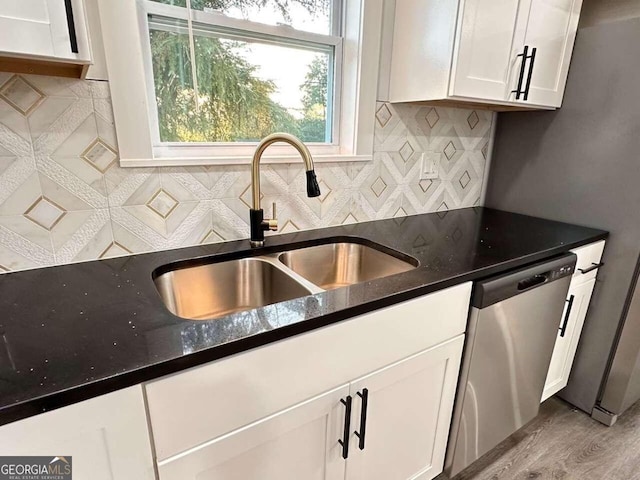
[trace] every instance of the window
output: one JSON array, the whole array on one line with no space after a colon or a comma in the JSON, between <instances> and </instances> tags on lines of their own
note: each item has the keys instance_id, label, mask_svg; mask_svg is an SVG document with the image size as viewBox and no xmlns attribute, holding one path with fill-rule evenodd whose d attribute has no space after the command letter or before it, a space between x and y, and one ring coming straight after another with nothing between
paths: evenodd
<instances>
[{"instance_id":1,"label":"window","mask_svg":"<svg viewBox=\"0 0 640 480\"><path fill-rule=\"evenodd\" d=\"M144 3L148 13L151 62L158 122L159 143L194 142L214 143L223 142L255 142L275 131L285 131L298 136L306 142L331 144L334 137L333 126L337 120L334 107L335 87L339 82L339 61L342 49L342 39L340 35L341 1L319 0L271 0L265 4L262 0L227 1L195 0L149 0Z\"/></svg>"},{"instance_id":2,"label":"window","mask_svg":"<svg viewBox=\"0 0 640 480\"><path fill-rule=\"evenodd\" d=\"M174 165L248 162L257 142L274 131L285 131L298 136L308 145L316 158L358 160L370 159L373 128L379 47L379 31L368 56L376 68L374 77L362 78L364 52L363 31L364 0L138 0L133 9L124 2L100 0L100 10L122 165ZM273 148L273 154L284 161L296 155L286 145ZM142 104L147 112L133 111ZM381 8L374 8L380 22ZM358 116L371 115L363 122Z\"/></svg>"}]
</instances>

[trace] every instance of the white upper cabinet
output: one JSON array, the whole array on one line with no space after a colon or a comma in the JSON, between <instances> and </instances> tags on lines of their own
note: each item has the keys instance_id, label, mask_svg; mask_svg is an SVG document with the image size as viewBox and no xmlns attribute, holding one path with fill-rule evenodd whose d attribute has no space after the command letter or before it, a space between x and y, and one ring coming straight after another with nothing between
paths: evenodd
<instances>
[{"instance_id":1,"label":"white upper cabinet","mask_svg":"<svg viewBox=\"0 0 640 480\"><path fill-rule=\"evenodd\" d=\"M91 58L83 0L1 0L0 5L0 56L80 64L90 64Z\"/></svg>"},{"instance_id":2,"label":"white upper cabinet","mask_svg":"<svg viewBox=\"0 0 640 480\"><path fill-rule=\"evenodd\" d=\"M453 66L449 95L477 99L503 101L508 100L512 88L510 80L511 72L515 70L518 51L523 42L526 28L526 24L519 12L523 1L515 0L467 0L462 2L457 47L457 58Z\"/></svg>"},{"instance_id":3,"label":"white upper cabinet","mask_svg":"<svg viewBox=\"0 0 640 480\"><path fill-rule=\"evenodd\" d=\"M578 24L582 0L532 0L524 44L530 48L536 48L535 61L531 67L532 75L528 98L530 103L557 107L561 106Z\"/></svg>"},{"instance_id":4,"label":"white upper cabinet","mask_svg":"<svg viewBox=\"0 0 640 480\"><path fill-rule=\"evenodd\" d=\"M386 27L384 41L392 43L389 65L383 65L381 71L389 71L389 82L381 81L381 85L389 85L388 92L380 90L380 99L394 102L475 103L496 105L495 109L524 108L551 109L561 105L578 24L582 0L461 0L457 2L443 2L439 0L395 0L395 16L393 28Z\"/></svg>"}]
</instances>

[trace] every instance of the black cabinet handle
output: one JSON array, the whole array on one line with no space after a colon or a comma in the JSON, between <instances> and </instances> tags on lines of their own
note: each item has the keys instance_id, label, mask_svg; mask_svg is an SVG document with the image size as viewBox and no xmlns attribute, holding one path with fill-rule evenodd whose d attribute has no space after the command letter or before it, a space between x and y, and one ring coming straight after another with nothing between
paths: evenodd
<instances>
[{"instance_id":1,"label":"black cabinet handle","mask_svg":"<svg viewBox=\"0 0 640 480\"><path fill-rule=\"evenodd\" d=\"M597 269L605 265L604 261L599 263L592 263L592 266L589 267L585 269L577 269L582 273L580 274L585 274Z\"/></svg>"},{"instance_id":2,"label":"black cabinet handle","mask_svg":"<svg viewBox=\"0 0 640 480\"><path fill-rule=\"evenodd\" d=\"M530 65L525 89L524 96L523 100L527 101L528 99L531 83L533 70L534 68L537 50L537 47L533 47L530 57ZM526 56L524 61L522 62L526 61Z\"/></svg>"},{"instance_id":3,"label":"black cabinet handle","mask_svg":"<svg viewBox=\"0 0 640 480\"><path fill-rule=\"evenodd\" d=\"M342 455L343 459L347 459L349 452L349 441L350 427L352 404L352 398L349 394L345 399L341 399L341 403L345 406L345 418L343 435L343 439L337 441L342 447Z\"/></svg>"},{"instance_id":4,"label":"black cabinet handle","mask_svg":"<svg viewBox=\"0 0 640 480\"><path fill-rule=\"evenodd\" d=\"M560 331L560 337L564 337L566 332L566 329L568 325L568 322L571 312L575 297L574 295L571 295L569 299L567 300L568 304Z\"/></svg>"},{"instance_id":5,"label":"black cabinet handle","mask_svg":"<svg viewBox=\"0 0 640 480\"><path fill-rule=\"evenodd\" d=\"M74 17L72 4L72 0L64 0L65 4L66 13L71 49L72 53L79 53L78 46Z\"/></svg>"},{"instance_id":6,"label":"black cabinet handle","mask_svg":"<svg viewBox=\"0 0 640 480\"><path fill-rule=\"evenodd\" d=\"M358 392L357 394L361 399L361 407L360 426L360 430L354 432L359 439L359 449L363 451L365 447L366 425L367 421L368 401L368 388L363 388L362 393Z\"/></svg>"},{"instance_id":7,"label":"black cabinet handle","mask_svg":"<svg viewBox=\"0 0 640 480\"><path fill-rule=\"evenodd\" d=\"M522 61L519 76L518 84L516 89L511 92L516 94L516 100L519 100L521 95L523 94L522 87L524 79L524 75L525 71L526 63L528 56L528 51L529 47L525 46L522 54L518 54L517 57L522 57Z\"/></svg>"}]
</instances>

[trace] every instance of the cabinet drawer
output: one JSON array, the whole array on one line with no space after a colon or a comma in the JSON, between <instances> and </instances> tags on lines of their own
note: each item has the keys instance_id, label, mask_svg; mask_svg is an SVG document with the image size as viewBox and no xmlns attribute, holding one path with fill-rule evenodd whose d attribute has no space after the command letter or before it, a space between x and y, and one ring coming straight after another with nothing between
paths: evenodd
<instances>
[{"instance_id":1,"label":"cabinet drawer","mask_svg":"<svg viewBox=\"0 0 640 480\"><path fill-rule=\"evenodd\" d=\"M577 255L577 263L575 272L571 281L581 283L594 279L597 275L598 268L582 273L581 270L585 271L590 269L599 264L602 258L605 245L605 241L603 240L575 249L571 251Z\"/></svg>"},{"instance_id":2,"label":"cabinet drawer","mask_svg":"<svg viewBox=\"0 0 640 480\"><path fill-rule=\"evenodd\" d=\"M471 288L470 282L357 317L349 320L201 366L146 384L149 412L158 460L162 460L289 407L332 388L461 334L465 332Z\"/></svg>"}]
</instances>

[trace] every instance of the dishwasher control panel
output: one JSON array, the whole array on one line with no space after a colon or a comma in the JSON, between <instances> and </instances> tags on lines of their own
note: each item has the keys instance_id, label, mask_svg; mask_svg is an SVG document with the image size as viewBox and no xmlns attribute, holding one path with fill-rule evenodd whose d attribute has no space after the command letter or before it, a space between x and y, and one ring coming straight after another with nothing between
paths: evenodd
<instances>
[{"instance_id":1,"label":"dishwasher control panel","mask_svg":"<svg viewBox=\"0 0 640 480\"><path fill-rule=\"evenodd\" d=\"M472 298L472 306L479 308L485 308L498 302L568 276L572 276L576 267L577 257L574 253L567 253L540 263L526 266L490 279L477 282L474 286L474 290Z\"/></svg>"}]
</instances>

